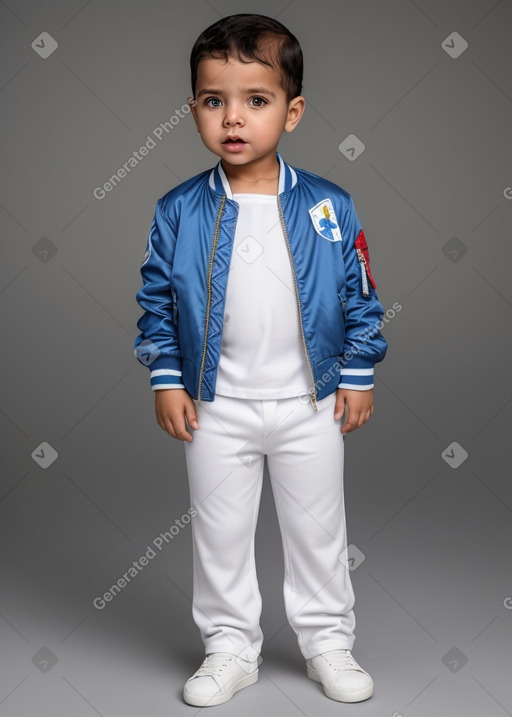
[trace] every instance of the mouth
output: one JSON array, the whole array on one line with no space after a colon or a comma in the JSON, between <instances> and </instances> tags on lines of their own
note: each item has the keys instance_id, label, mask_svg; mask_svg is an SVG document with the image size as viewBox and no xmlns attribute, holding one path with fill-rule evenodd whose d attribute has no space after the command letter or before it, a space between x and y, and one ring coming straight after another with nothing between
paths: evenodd
<instances>
[{"instance_id":1,"label":"mouth","mask_svg":"<svg viewBox=\"0 0 512 717\"><path fill-rule=\"evenodd\" d=\"M248 144L240 137L229 137L221 144Z\"/></svg>"},{"instance_id":2,"label":"mouth","mask_svg":"<svg viewBox=\"0 0 512 717\"><path fill-rule=\"evenodd\" d=\"M244 140L237 136L231 136L226 138L222 143L226 148L227 150L232 151L239 151L243 149L247 143Z\"/></svg>"}]
</instances>

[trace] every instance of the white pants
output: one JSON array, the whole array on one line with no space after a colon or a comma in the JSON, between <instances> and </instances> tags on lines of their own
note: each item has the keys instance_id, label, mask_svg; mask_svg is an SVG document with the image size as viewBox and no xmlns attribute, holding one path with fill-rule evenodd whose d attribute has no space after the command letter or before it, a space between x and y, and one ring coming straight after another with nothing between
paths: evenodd
<instances>
[{"instance_id":1,"label":"white pants","mask_svg":"<svg viewBox=\"0 0 512 717\"><path fill-rule=\"evenodd\" d=\"M296 397L271 400L247 399L216 394L213 402L195 401L200 429L189 428L194 440L184 443L191 502L197 513L191 520L193 543L193 618L199 628L206 652L223 651L239 654L260 654L263 638L259 622L262 606L256 572L254 547L265 459L266 455L283 545L284 561L284 602L287 618L297 637L300 650L306 659L328 650L352 648L355 638L354 594L348 570L339 558L347 546L343 482L344 436L340 432L341 420L334 420L336 391L318 402L318 412L314 411L309 401L303 402Z\"/></svg>"}]
</instances>

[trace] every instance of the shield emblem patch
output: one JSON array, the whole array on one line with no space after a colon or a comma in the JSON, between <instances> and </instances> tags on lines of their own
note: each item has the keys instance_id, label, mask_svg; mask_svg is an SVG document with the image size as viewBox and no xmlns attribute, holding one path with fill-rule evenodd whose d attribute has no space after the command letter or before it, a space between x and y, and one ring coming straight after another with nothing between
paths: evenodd
<instances>
[{"instance_id":1,"label":"shield emblem patch","mask_svg":"<svg viewBox=\"0 0 512 717\"><path fill-rule=\"evenodd\" d=\"M330 198L326 198L309 210L309 213L316 232L323 238L333 242L338 241L342 241L342 237L337 218Z\"/></svg>"}]
</instances>

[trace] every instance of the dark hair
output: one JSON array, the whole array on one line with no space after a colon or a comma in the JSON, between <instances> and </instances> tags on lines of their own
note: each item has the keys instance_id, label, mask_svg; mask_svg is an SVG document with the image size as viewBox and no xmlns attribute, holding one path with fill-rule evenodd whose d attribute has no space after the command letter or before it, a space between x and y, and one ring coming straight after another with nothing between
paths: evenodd
<instances>
[{"instance_id":1,"label":"dark hair","mask_svg":"<svg viewBox=\"0 0 512 717\"><path fill-rule=\"evenodd\" d=\"M273 67L277 64L281 77L281 84L286 93L288 102L301 94L303 75L303 59L301 47L295 36L283 25L275 19L259 14L240 13L222 18L204 30L196 41L191 52L190 60L192 92L195 99L198 65L201 60L211 58L227 59L232 57L242 62L256 62ZM268 60L269 55L264 53L270 40L278 40L277 53Z\"/></svg>"}]
</instances>

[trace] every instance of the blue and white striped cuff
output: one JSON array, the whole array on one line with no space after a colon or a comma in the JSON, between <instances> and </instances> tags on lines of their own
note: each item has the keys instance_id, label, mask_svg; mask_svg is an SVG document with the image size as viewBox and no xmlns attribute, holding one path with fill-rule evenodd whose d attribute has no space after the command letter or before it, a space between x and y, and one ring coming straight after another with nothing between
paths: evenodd
<instances>
[{"instance_id":1,"label":"blue and white striped cuff","mask_svg":"<svg viewBox=\"0 0 512 717\"><path fill-rule=\"evenodd\" d=\"M150 372L150 381L152 390L156 390L174 388L185 388L182 382L182 373L180 370L172 369L156 369Z\"/></svg>"},{"instance_id":2,"label":"blue and white striped cuff","mask_svg":"<svg viewBox=\"0 0 512 717\"><path fill-rule=\"evenodd\" d=\"M346 368L340 370L341 379L338 388L342 388L354 390L368 390L374 387L374 368Z\"/></svg>"}]
</instances>

